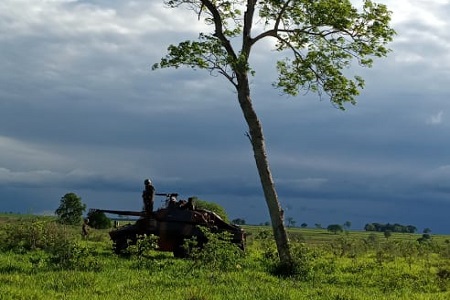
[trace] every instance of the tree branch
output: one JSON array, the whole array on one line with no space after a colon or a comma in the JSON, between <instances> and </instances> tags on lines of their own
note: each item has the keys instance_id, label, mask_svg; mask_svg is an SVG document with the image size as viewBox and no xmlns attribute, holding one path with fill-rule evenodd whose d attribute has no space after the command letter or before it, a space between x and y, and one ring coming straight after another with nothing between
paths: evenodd
<instances>
[{"instance_id":1,"label":"tree branch","mask_svg":"<svg viewBox=\"0 0 450 300\"><path fill-rule=\"evenodd\" d=\"M235 52L230 42L226 37L223 32L223 21L221 17L219 12L214 4L209 0L201 0L202 5L204 5L210 12L213 18L214 23L215 27L215 34L214 34L221 42L228 54L229 55L235 60L237 59L236 53Z\"/></svg>"},{"instance_id":2,"label":"tree branch","mask_svg":"<svg viewBox=\"0 0 450 300\"><path fill-rule=\"evenodd\" d=\"M254 44L259 40L263 39L264 37L271 36L276 37L279 29L279 25L285 12L291 1L292 0L289 0L285 2L285 3L278 14L273 28L267 31L260 34L252 40L251 44L253 45Z\"/></svg>"},{"instance_id":3,"label":"tree branch","mask_svg":"<svg viewBox=\"0 0 450 300\"><path fill-rule=\"evenodd\" d=\"M244 15L244 17L243 36L242 34L243 39L241 53L243 53L247 56L248 56L252 45L253 44L251 36L251 31L253 23L253 19L255 8L255 7L257 0L247 0L247 9Z\"/></svg>"}]
</instances>

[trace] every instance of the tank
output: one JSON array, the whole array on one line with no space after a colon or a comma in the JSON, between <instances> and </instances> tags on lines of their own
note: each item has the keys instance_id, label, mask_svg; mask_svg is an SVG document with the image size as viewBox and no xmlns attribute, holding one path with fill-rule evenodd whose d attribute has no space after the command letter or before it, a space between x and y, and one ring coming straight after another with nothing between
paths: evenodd
<instances>
[{"instance_id":1,"label":"tank","mask_svg":"<svg viewBox=\"0 0 450 300\"><path fill-rule=\"evenodd\" d=\"M128 211L101 209L91 209L91 211L101 212L126 216L134 216L139 217L134 224L129 224L115 229L109 232L110 237L113 243L113 250L118 254L122 253L131 245L136 244L138 239L146 235L154 235L158 237L158 249L161 251L172 251L175 257L186 257L186 250L183 246L185 239L189 239L195 237L200 247L206 243L207 239L201 228L207 228L214 233L228 232L231 236L231 242L235 244L244 251L245 245L245 232L241 227L227 222L215 213L211 211L202 209L183 209L177 206L172 206L168 205L170 197L177 194L171 194L156 194L166 196L166 206L148 214L144 211Z\"/></svg>"}]
</instances>

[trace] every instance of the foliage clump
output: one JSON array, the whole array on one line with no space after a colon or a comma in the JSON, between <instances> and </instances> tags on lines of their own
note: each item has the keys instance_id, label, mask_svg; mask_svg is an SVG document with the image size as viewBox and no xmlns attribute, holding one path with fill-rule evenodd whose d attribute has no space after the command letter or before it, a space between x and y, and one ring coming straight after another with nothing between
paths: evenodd
<instances>
[{"instance_id":1,"label":"foliage clump","mask_svg":"<svg viewBox=\"0 0 450 300\"><path fill-rule=\"evenodd\" d=\"M111 228L111 220L106 216L104 212L98 211L92 210L94 211L90 211L87 215L88 221L89 226L96 229L106 229Z\"/></svg>"},{"instance_id":2,"label":"foliage clump","mask_svg":"<svg viewBox=\"0 0 450 300\"><path fill-rule=\"evenodd\" d=\"M287 263L279 261L276 257L276 253L274 249L270 252L266 252L266 266L269 272L274 275L280 277L290 277L295 278L302 281L307 281L311 278L313 269L312 268L313 255L315 254L302 243L296 243L291 246L291 250L292 258L291 262Z\"/></svg>"},{"instance_id":3,"label":"foliage clump","mask_svg":"<svg viewBox=\"0 0 450 300\"><path fill-rule=\"evenodd\" d=\"M186 240L183 246L188 256L193 262L193 267L202 269L205 268L212 271L227 271L234 270L241 267L243 259L245 255L244 251L231 242L232 238L231 234L227 232L215 233L206 228L200 228L205 236L206 243L201 242L194 238Z\"/></svg>"},{"instance_id":4,"label":"foliage clump","mask_svg":"<svg viewBox=\"0 0 450 300\"><path fill-rule=\"evenodd\" d=\"M78 230L74 232L74 228L59 224L54 221L37 218L4 225L0 230L0 235L5 239L0 245L0 250L21 254L27 254L31 253L30 262L35 267L47 267L52 269L91 270L98 270L102 267L100 261L93 255L93 251L86 245L77 240Z\"/></svg>"},{"instance_id":5,"label":"foliage clump","mask_svg":"<svg viewBox=\"0 0 450 300\"><path fill-rule=\"evenodd\" d=\"M343 232L344 230L342 225L336 224L332 224L328 226L327 225L327 230L335 234L340 233L338 232Z\"/></svg>"},{"instance_id":6,"label":"foliage clump","mask_svg":"<svg viewBox=\"0 0 450 300\"><path fill-rule=\"evenodd\" d=\"M60 206L55 210L55 214L58 216L58 220L61 224L72 225L77 225L81 223L83 213L86 209L86 204L82 203L82 199L74 193L67 193L61 198L60 202Z\"/></svg>"},{"instance_id":7,"label":"foliage clump","mask_svg":"<svg viewBox=\"0 0 450 300\"><path fill-rule=\"evenodd\" d=\"M100 260L93 255L92 249L72 239L67 239L59 241L52 249L49 249L48 265L53 268L66 270L93 271L100 271L102 268L102 264Z\"/></svg>"},{"instance_id":8,"label":"foliage clump","mask_svg":"<svg viewBox=\"0 0 450 300\"><path fill-rule=\"evenodd\" d=\"M46 250L54 248L55 246L60 240L65 239L68 234L66 228L59 225L52 221L44 220L37 218L26 221L21 221L15 224L6 224L3 230L4 240L1 245L2 250L11 250L17 253L23 253L34 250Z\"/></svg>"}]
</instances>

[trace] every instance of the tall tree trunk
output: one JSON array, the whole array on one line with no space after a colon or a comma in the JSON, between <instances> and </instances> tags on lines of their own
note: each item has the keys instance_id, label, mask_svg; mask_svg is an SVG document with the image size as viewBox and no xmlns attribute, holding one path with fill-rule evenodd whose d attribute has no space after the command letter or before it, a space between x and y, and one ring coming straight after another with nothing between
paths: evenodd
<instances>
[{"instance_id":1,"label":"tall tree trunk","mask_svg":"<svg viewBox=\"0 0 450 300\"><path fill-rule=\"evenodd\" d=\"M249 83L247 74L239 74L237 87L239 103L249 128L250 138L259 175L270 216L274 235L281 264L289 264L293 261L290 253L289 242L284 224L284 215L280 205L271 173L267 157L262 126L256 113L253 107L250 95Z\"/></svg>"}]
</instances>

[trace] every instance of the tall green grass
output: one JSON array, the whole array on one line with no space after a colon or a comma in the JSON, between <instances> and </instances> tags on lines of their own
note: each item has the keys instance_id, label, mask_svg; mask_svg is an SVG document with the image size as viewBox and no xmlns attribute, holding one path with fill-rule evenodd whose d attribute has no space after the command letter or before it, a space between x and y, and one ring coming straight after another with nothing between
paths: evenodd
<instances>
[{"instance_id":1,"label":"tall green grass","mask_svg":"<svg viewBox=\"0 0 450 300\"><path fill-rule=\"evenodd\" d=\"M375 299L424 300L450 300L450 245L446 236L438 237L421 244L417 240L420 235L406 235L395 234L387 240L381 235L359 232L335 235L322 230L297 229L290 232L293 254L300 265L291 276L277 276L275 271L277 260L275 247L268 228L249 228L246 253L237 252L233 245L213 238L203 252L194 252L190 259L176 259L169 253L159 252L144 243L131 248L129 257L118 257L112 253L107 231L92 231L88 239L82 239L79 227L61 226L48 219L31 218L0 223L0 237L3 242L0 246L0 299L171 299L202 300L225 299L264 299L371 300Z\"/></svg>"}]
</instances>

